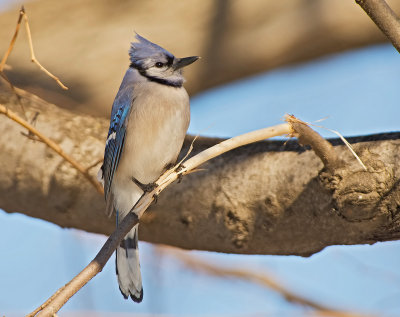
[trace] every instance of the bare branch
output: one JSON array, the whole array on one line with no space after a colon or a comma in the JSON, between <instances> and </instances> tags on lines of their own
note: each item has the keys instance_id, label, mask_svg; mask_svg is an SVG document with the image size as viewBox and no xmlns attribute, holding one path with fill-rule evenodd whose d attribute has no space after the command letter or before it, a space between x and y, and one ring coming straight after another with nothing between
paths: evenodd
<instances>
[{"instance_id":1,"label":"bare branch","mask_svg":"<svg viewBox=\"0 0 400 317\"><path fill-rule=\"evenodd\" d=\"M57 77L51 73L45 68L44 68L36 58L34 52L33 46L30 29L28 21L28 18L24 10L23 12L23 16L27 33L30 50L31 57L31 61L34 63L44 72L50 77L55 80L60 87L65 90L68 90L68 87L67 87L60 81L58 77Z\"/></svg>"},{"instance_id":2,"label":"bare branch","mask_svg":"<svg viewBox=\"0 0 400 317\"><path fill-rule=\"evenodd\" d=\"M35 135L41 140L49 147L62 157L68 162L75 168L84 175L87 180L93 185L100 194L103 194L103 189L99 182L89 174L87 170L81 164L64 152L60 146L56 143L44 135L34 127L25 120L21 118L15 113L10 110L6 107L0 103L0 113L5 115L25 128L30 132Z\"/></svg>"},{"instance_id":3,"label":"bare branch","mask_svg":"<svg viewBox=\"0 0 400 317\"><path fill-rule=\"evenodd\" d=\"M400 52L400 19L388 5L384 0L355 0L374 22L379 28L389 39L392 43L395 48Z\"/></svg>"},{"instance_id":4,"label":"bare branch","mask_svg":"<svg viewBox=\"0 0 400 317\"><path fill-rule=\"evenodd\" d=\"M341 165L341 163L332 145L326 140L320 136L317 132L312 129L305 123L299 120L293 116L287 116L286 119L291 125L295 132L295 136L297 136L300 144L305 145L310 145L316 154L322 161L324 165L329 171L333 171L333 170Z\"/></svg>"},{"instance_id":5,"label":"bare branch","mask_svg":"<svg viewBox=\"0 0 400 317\"><path fill-rule=\"evenodd\" d=\"M9 47L7 51L3 57L0 63L0 72L4 72L3 71L5 67L5 64L14 46L20 27L22 18L24 15L25 14L24 7L22 6L19 12L19 15L15 31L10 43Z\"/></svg>"},{"instance_id":6,"label":"bare branch","mask_svg":"<svg viewBox=\"0 0 400 317\"><path fill-rule=\"evenodd\" d=\"M177 171L179 164L164 173L157 181L158 186L153 191L144 193L137 203L133 206L131 210L118 227L111 235L94 259L76 276L71 280L59 294L55 296L45 308L39 312L38 316L52 316L77 292L91 279L100 272L120 242L133 226L136 225L143 214L154 200L154 196L157 195L180 176L189 173L208 160L240 146L259 141L275 136L285 135L291 133L291 127L287 122L276 126L251 132L226 140L203 151L184 162L184 167Z\"/></svg>"}]
</instances>

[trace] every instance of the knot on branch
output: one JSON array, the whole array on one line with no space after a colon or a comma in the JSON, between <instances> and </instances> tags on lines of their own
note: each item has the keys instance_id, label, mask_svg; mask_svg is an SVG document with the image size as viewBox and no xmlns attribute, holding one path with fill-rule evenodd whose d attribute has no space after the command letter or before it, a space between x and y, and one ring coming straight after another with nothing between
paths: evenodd
<instances>
[{"instance_id":1,"label":"knot on branch","mask_svg":"<svg viewBox=\"0 0 400 317\"><path fill-rule=\"evenodd\" d=\"M348 165L341 168L337 169L332 173L325 168L319 173L319 177L324 187L332 191L332 196L336 210L345 219L352 222L359 222L374 219L382 215L387 216L389 210L382 205L385 197L393 188L395 181L394 173L392 167L386 165L381 161L364 155L363 160L368 167L367 171L358 169L353 166Z\"/></svg>"}]
</instances>

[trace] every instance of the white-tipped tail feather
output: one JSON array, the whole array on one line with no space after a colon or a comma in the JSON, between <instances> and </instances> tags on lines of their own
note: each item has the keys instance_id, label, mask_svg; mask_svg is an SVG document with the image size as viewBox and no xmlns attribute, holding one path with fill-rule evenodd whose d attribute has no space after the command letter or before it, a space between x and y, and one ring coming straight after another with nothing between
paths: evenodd
<instances>
[{"instance_id":1,"label":"white-tipped tail feather","mask_svg":"<svg viewBox=\"0 0 400 317\"><path fill-rule=\"evenodd\" d=\"M125 299L129 297L136 302L141 302L143 298L143 291L139 260L138 239L138 223L125 237L122 241L116 252L116 271L120 290Z\"/></svg>"}]
</instances>

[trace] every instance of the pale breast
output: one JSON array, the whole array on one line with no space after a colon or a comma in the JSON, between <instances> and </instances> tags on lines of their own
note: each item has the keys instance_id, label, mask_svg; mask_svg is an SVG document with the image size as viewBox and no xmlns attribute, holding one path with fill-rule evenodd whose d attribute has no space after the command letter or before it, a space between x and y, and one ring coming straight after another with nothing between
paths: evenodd
<instances>
[{"instance_id":1,"label":"pale breast","mask_svg":"<svg viewBox=\"0 0 400 317\"><path fill-rule=\"evenodd\" d=\"M166 165L175 162L183 143L190 119L189 99L185 89L172 87L150 82L146 82L135 86L134 100L132 110L129 118L124 148L117 171L117 177L120 181L129 182L132 176L144 183L149 183L155 181L163 171Z\"/></svg>"}]
</instances>

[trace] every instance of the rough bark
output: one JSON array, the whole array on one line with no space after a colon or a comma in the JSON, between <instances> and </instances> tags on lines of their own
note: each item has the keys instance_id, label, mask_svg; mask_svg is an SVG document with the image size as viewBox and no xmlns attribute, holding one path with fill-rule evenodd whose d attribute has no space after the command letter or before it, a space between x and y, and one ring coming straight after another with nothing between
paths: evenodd
<instances>
[{"instance_id":1,"label":"rough bark","mask_svg":"<svg viewBox=\"0 0 400 317\"><path fill-rule=\"evenodd\" d=\"M141 221L140 238L146 241L167 244L189 249L210 250L224 252L256 254L293 254L307 256L333 244L351 244L370 243L400 238L400 226L399 207L400 202L399 175L400 133L391 133L349 139L369 169L364 171L345 147L333 139L334 148L343 164L332 171L325 170L321 161L313 152L298 145L296 141L282 142L261 142L236 149L207 163L202 170L184 177L181 183L166 189ZM4 116L0 116L0 160L1 164L0 183L0 207L9 212L20 212L50 221L64 227L71 227L93 232L108 234L114 230L114 219L104 216L105 205L103 199L88 181L66 162L40 142L32 140L21 134L23 128ZM29 119L39 110L36 127L59 143L65 151L87 166L102 157L108 122L104 119L77 114L59 108L27 94L23 101ZM1 91L0 102L16 112L22 111L11 93ZM200 138L195 144L195 153L219 141L218 139ZM192 137L188 137L183 151L185 151ZM98 165L91 172L97 173Z\"/></svg>"},{"instance_id":2,"label":"rough bark","mask_svg":"<svg viewBox=\"0 0 400 317\"><path fill-rule=\"evenodd\" d=\"M353 0L327 1L282 0L278 1L252 0L217 0L189 0L177 2L173 0L122 1L71 0L65 1L39 0L26 3L37 59L71 88L64 92L50 79L29 62L29 50L23 29L8 63L13 67L7 74L20 87L26 88L58 105L70 108L74 107L82 112L109 116L109 109L128 64L127 52L134 30L165 47L178 56L199 55L203 58L185 71L187 82L186 86L192 95L208 88L288 64L297 63L324 55L386 41L385 37ZM19 8L0 14L0 53L5 52L14 30ZM394 11L400 11L400 1L387 1Z\"/></svg>"}]
</instances>

